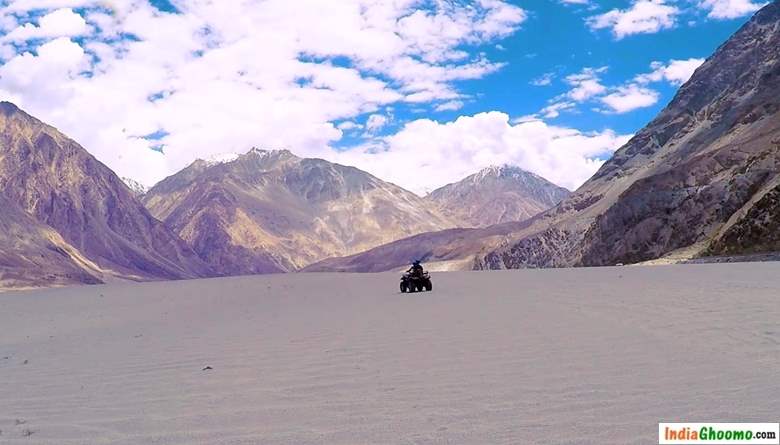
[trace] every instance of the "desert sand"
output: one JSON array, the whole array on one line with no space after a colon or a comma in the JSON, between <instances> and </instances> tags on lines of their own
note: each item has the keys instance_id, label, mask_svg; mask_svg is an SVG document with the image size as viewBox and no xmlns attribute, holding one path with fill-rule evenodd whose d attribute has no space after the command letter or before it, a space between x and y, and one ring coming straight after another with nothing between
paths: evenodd
<instances>
[{"instance_id":1,"label":"desert sand","mask_svg":"<svg viewBox=\"0 0 780 445\"><path fill-rule=\"evenodd\" d=\"M300 274L68 288L0 294L0 444L656 444L658 421L777 422L780 411L780 262L585 269L435 273L433 293L399 294L396 274Z\"/></svg>"}]
</instances>

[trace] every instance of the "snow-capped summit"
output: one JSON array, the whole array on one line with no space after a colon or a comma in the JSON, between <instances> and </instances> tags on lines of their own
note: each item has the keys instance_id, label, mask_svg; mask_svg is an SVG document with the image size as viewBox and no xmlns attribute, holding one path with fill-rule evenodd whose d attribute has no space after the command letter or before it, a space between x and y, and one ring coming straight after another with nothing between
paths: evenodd
<instances>
[{"instance_id":1,"label":"snow-capped summit","mask_svg":"<svg viewBox=\"0 0 780 445\"><path fill-rule=\"evenodd\" d=\"M211 156L203 160L209 165L215 165L233 162L238 159L240 155L236 153L220 153Z\"/></svg>"},{"instance_id":2,"label":"snow-capped summit","mask_svg":"<svg viewBox=\"0 0 780 445\"><path fill-rule=\"evenodd\" d=\"M122 181L127 185L136 197L142 196L147 192L149 188L141 183L131 178L127 177L121 177Z\"/></svg>"}]
</instances>

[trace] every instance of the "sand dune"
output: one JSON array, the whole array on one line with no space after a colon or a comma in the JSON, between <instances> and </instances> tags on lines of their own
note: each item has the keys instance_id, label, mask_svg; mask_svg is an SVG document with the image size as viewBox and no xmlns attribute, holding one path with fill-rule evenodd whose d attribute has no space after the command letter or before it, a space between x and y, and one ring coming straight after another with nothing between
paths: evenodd
<instances>
[{"instance_id":1,"label":"sand dune","mask_svg":"<svg viewBox=\"0 0 780 445\"><path fill-rule=\"evenodd\" d=\"M0 444L656 444L658 421L777 421L780 405L777 387L780 365L780 263L766 263L496 272L436 273L434 293L398 294L394 274L337 275L306 274L84 287L0 294Z\"/></svg>"}]
</instances>

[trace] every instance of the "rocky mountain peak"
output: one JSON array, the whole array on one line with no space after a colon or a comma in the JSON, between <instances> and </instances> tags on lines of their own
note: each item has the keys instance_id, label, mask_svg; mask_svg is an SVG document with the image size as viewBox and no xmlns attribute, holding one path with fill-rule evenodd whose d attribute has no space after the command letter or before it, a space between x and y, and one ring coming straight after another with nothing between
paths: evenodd
<instances>
[{"instance_id":1,"label":"rocky mountain peak","mask_svg":"<svg viewBox=\"0 0 780 445\"><path fill-rule=\"evenodd\" d=\"M207 168L225 164L231 164L237 162L264 163L272 164L279 161L286 160L295 160L299 159L293 153L286 149L272 150L261 149L256 147L253 147L243 154L235 153L219 153L203 158L196 159L191 165L201 170Z\"/></svg>"},{"instance_id":2,"label":"rocky mountain peak","mask_svg":"<svg viewBox=\"0 0 780 445\"><path fill-rule=\"evenodd\" d=\"M531 172L525 170L517 166L504 163L506 164L494 165L490 166L483 169L471 177L476 181L480 181L489 178L514 180L545 181L545 179Z\"/></svg>"},{"instance_id":3,"label":"rocky mountain peak","mask_svg":"<svg viewBox=\"0 0 780 445\"><path fill-rule=\"evenodd\" d=\"M241 155L234 153L222 153L210 156L204 159L199 159L195 161L202 161L206 166L210 166L228 163L236 161Z\"/></svg>"},{"instance_id":4,"label":"rocky mountain peak","mask_svg":"<svg viewBox=\"0 0 780 445\"><path fill-rule=\"evenodd\" d=\"M139 197L144 195L148 191L148 187L133 179L128 177L121 177L122 180L128 187L130 189L134 196Z\"/></svg>"},{"instance_id":5,"label":"rocky mountain peak","mask_svg":"<svg viewBox=\"0 0 780 445\"><path fill-rule=\"evenodd\" d=\"M256 147L252 147L247 151L246 155L264 156L275 155L287 157L296 157L290 150L286 149L265 149Z\"/></svg>"},{"instance_id":6,"label":"rocky mountain peak","mask_svg":"<svg viewBox=\"0 0 780 445\"><path fill-rule=\"evenodd\" d=\"M458 221L465 227L483 227L504 222L525 220L553 206L569 195L569 191L551 183L543 178L513 165L503 164L488 167L458 182L439 188L425 198L433 203L445 214Z\"/></svg>"},{"instance_id":7,"label":"rocky mountain peak","mask_svg":"<svg viewBox=\"0 0 780 445\"><path fill-rule=\"evenodd\" d=\"M253 147L246 153L238 157L241 158L249 158L265 160L279 160L300 159L287 149L264 149Z\"/></svg>"},{"instance_id":8,"label":"rocky mountain peak","mask_svg":"<svg viewBox=\"0 0 780 445\"><path fill-rule=\"evenodd\" d=\"M211 166L221 164L227 164L231 170L242 170L248 173L275 169L281 165L298 162L302 160L286 149L262 149L254 147L242 154L236 154L222 155L222 159L208 163Z\"/></svg>"},{"instance_id":9,"label":"rocky mountain peak","mask_svg":"<svg viewBox=\"0 0 780 445\"><path fill-rule=\"evenodd\" d=\"M16 105L10 102L5 101L1 101L3 102L0 102L0 113L7 116L21 111Z\"/></svg>"},{"instance_id":10,"label":"rocky mountain peak","mask_svg":"<svg viewBox=\"0 0 780 445\"><path fill-rule=\"evenodd\" d=\"M44 128L50 128L49 126L19 108L15 104L8 102L0 102L0 131L9 131L20 135L22 134L29 135L33 132ZM6 128L10 126L14 128Z\"/></svg>"}]
</instances>

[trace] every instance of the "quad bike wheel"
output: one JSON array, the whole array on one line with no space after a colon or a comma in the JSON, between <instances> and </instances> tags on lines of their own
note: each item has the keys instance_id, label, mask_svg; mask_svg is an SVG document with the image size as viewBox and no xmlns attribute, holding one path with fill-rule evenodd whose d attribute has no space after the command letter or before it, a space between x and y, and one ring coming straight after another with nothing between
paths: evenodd
<instances>
[{"instance_id":1,"label":"quad bike wheel","mask_svg":"<svg viewBox=\"0 0 780 445\"><path fill-rule=\"evenodd\" d=\"M433 287L432 283L429 279L428 281L426 281L424 286L426 291L432 291Z\"/></svg>"},{"instance_id":2,"label":"quad bike wheel","mask_svg":"<svg viewBox=\"0 0 780 445\"><path fill-rule=\"evenodd\" d=\"M400 284L400 292L402 293L406 293L408 289L406 283L402 282Z\"/></svg>"}]
</instances>

